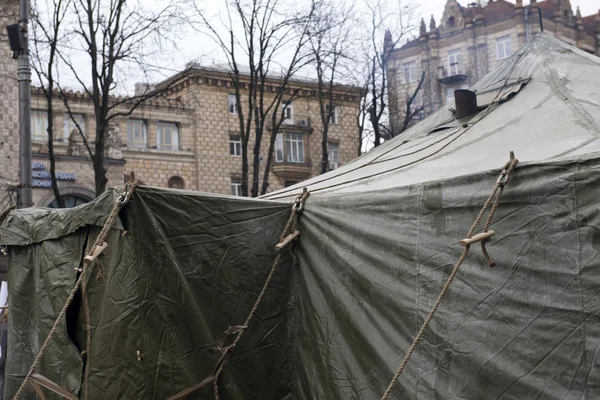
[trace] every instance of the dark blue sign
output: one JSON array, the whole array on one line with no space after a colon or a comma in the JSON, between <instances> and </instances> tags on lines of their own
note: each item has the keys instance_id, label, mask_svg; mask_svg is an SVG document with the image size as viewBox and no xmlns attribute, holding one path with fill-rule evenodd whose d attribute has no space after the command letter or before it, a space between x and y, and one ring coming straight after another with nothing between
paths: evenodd
<instances>
[{"instance_id":1,"label":"dark blue sign","mask_svg":"<svg viewBox=\"0 0 600 400\"><path fill-rule=\"evenodd\" d=\"M42 162L32 162L32 187L51 188L51 176L50 172L46 171L46 164ZM57 180L68 181L75 181L77 177L76 178L76 174L70 173L57 172L55 175Z\"/></svg>"}]
</instances>

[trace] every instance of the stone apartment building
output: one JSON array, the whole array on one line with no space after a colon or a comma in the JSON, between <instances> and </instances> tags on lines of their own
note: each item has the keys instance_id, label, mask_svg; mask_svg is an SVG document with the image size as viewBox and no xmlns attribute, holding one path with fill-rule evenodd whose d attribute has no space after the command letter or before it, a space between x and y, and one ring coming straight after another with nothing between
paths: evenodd
<instances>
[{"instance_id":1,"label":"stone apartment building","mask_svg":"<svg viewBox=\"0 0 600 400\"><path fill-rule=\"evenodd\" d=\"M211 66L200 66L196 65L158 85L169 85L167 96L180 102L193 113L193 120L195 124L198 174L197 183L198 190L237 194L241 189L241 145L239 121L234 89L227 68L219 65ZM322 127L317 94L319 88L314 80L295 80L290 82L283 98L286 116L277 134L269 182L269 190L275 190L298 182L319 174L321 170ZM356 123L361 92L359 88L339 85L334 90L334 109L328 132L329 166L333 169L357 157L359 143ZM260 179L261 183L269 145L271 122L269 117L261 144ZM266 82L265 104L269 105L278 86L278 79L270 78ZM245 106L248 84L242 77L242 106ZM251 136L248 148L252 152L254 144Z\"/></svg>"},{"instance_id":2,"label":"stone apartment building","mask_svg":"<svg viewBox=\"0 0 600 400\"><path fill-rule=\"evenodd\" d=\"M233 90L227 72L215 67L193 66L158 85L169 86L165 96L147 101L128 115L116 118L112 121L106 164L110 186L122 185L130 172L147 185L239 195L241 191L241 157L239 127L235 104L231 104ZM288 98L298 97L287 106L285 121L277 137L269 190L274 190L305 179L320 173L321 146L321 128L315 83L307 80L291 81ZM69 116L60 99L56 99L54 114L56 167L60 191L69 207L95 198L93 169L77 130L79 125L88 139L93 142L95 124L92 104L85 94L69 91L67 98L73 117ZM0 208L8 186L18 183L19 155L18 112L18 94L16 78L16 62L11 56L5 30L0 30L0 75L4 78L0 88ZM360 93L359 88L338 86L334 97L336 106L329 131L328 144L331 169L346 163L357 156L359 143L356 122ZM32 172L34 203L38 206L56 206L50 185L46 127L48 123L47 105L41 89L32 89ZM17 0L10 0L0 5L0 22L4 26L17 20ZM268 137L267 133L263 141L261 160L266 160ZM130 107L126 102L115 111L129 114ZM265 166L261 161L261 181ZM277 83L270 79L269 86Z\"/></svg>"},{"instance_id":3,"label":"stone apartment building","mask_svg":"<svg viewBox=\"0 0 600 400\"><path fill-rule=\"evenodd\" d=\"M419 37L391 51L388 64L390 113L393 127L397 127L404 117L407 97L415 91L423 70L426 76L417 96L416 106L423 105L424 110L417 118L421 119L454 99L455 89L467 88L479 80L521 47L538 32L543 31L592 54L600 55L600 13L583 17L578 8L574 13L569 0L550 0L540 1L532 0L526 5L520 0L513 3L503 0L477 1L463 6L456 0L447 0L442 19L438 25L432 15L428 30L422 19ZM387 32L384 46L390 51L394 39L392 33Z\"/></svg>"}]
</instances>

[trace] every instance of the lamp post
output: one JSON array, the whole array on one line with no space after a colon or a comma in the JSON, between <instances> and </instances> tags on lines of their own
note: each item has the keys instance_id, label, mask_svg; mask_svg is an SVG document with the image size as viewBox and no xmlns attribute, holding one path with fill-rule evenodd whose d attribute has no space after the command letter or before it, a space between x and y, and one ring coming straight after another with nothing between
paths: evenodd
<instances>
[{"instance_id":1,"label":"lamp post","mask_svg":"<svg viewBox=\"0 0 600 400\"><path fill-rule=\"evenodd\" d=\"M20 182L18 194L18 208L24 208L33 206L31 180L31 76L31 70L28 46L28 28L30 7L29 0L20 0L19 17L19 24L11 25L7 27L9 42L14 55L13 58L18 59L17 79L19 88L19 124L20 146L19 160L20 162Z\"/></svg>"},{"instance_id":2,"label":"lamp post","mask_svg":"<svg viewBox=\"0 0 600 400\"><path fill-rule=\"evenodd\" d=\"M19 107L20 153L20 185L18 199L18 204L19 208L24 208L33 206L31 181L32 176L31 171L31 161L32 157L31 148L31 70L29 54L28 37L28 30L30 6L29 0L20 0L19 22L23 39L23 49L19 52L18 63Z\"/></svg>"}]
</instances>

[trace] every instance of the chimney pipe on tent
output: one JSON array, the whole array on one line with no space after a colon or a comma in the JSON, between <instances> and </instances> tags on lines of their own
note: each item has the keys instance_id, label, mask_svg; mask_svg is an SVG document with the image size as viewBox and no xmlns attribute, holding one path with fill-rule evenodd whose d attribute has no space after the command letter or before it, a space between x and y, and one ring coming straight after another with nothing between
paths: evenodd
<instances>
[{"instance_id":1,"label":"chimney pipe on tent","mask_svg":"<svg viewBox=\"0 0 600 400\"><path fill-rule=\"evenodd\" d=\"M454 91L455 101L456 118L458 119L472 115L478 112L477 101L476 94L472 91L463 89L459 89Z\"/></svg>"}]
</instances>

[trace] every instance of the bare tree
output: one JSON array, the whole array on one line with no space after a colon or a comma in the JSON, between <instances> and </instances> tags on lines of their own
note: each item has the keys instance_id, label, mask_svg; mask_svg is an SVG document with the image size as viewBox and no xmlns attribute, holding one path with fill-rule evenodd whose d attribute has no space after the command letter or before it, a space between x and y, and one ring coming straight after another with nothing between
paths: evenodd
<instances>
[{"instance_id":1,"label":"bare tree","mask_svg":"<svg viewBox=\"0 0 600 400\"><path fill-rule=\"evenodd\" d=\"M411 124L424 110L424 105L418 96L422 88L425 81L425 71L421 71L421 76L415 88L410 93L410 85L405 85L405 96L406 100L400 105L403 108L396 110L396 111L401 120L398 127L391 125L387 135L388 138L392 138L399 135L409 128Z\"/></svg>"},{"instance_id":2,"label":"bare tree","mask_svg":"<svg viewBox=\"0 0 600 400\"><path fill-rule=\"evenodd\" d=\"M227 59L230 77L235 94L241 141L242 161L242 195L259 196L261 149L264 134L270 120L270 132L269 148L260 193L265 193L267 189L277 131L285 119L285 105L302 94L290 89L290 79L303 66L307 59L304 51L306 44L309 24L315 12L315 1L311 0L307 10L295 11L286 8L281 0L229 0L224 3L227 19L223 27L216 26L203 11L196 7L201 23L200 31L209 34L220 48ZM251 138L254 143L252 151L252 182L249 186L250 164L249 159ZM289 62L284 65L276 61L285 52L290 53Z\"/></svg>"},{"instance_id":3,"label":"bare tree","mask_svg":"<svg viewBox=\"0 0 600 400\"><path fill-rule=\"evenodd\" d=\"M54 148L55 133L54 124L54 104L56 83L55 79L58 61L58 47L63 36L62 26L70 6L71 0L52 0L51 5L46 3L46 7L40 7L38 2L34 3L32 15L32 27L34 50L32 57L32 67L40 81L42 90L47 103L47 125L48 151L50 166L51 185L56 202L60 208L64 208L64 201L60 193L56 176L56 162ZM40 14L47 10L49 14L47 17Z\"/></svg>"},{"instance_id":4,"label":"bare tree","mask_svg":"<svg viewBox=\"0 0 600 400\"><path fill-rule=\"evenodd\" d=\"M374 147L379 146L387 131L390 131L388 114L389 110L388 100L389 82L387 74L396 72L392 60L393 51L401 41L406 39L414 30L414 7L404 6L398 1L397 6L391 10L385 6L382 0L365 0L368 13L367 35L368 39L363 50L365 70L363 71L362 86L366 94L358 119L359 133L362 139L364 134L371 129L374 139ZM392 39L391 29L395 32L396 38ZM390 21L390 16L395 16L395 21Z\"/></svg>"},{"instance_id":5,"label":"bare tree","mask_svg":"<svg viewBox=\"0 0 600 400\"><path fill-rule=\"evenodd\" d=\"M79 40L87 58L87 68L82 68L80 53L75 58L66 52L59 52L60 57L74 78L81 86L93 104L95 120L95 134L93 138L87 137L70 107L68 93L60 87L63 100L71 119L79 132L88 155L92 161L95 177L95 189L97 196L106 189L107 182L106 151L110 128L115 119L129 115L147 100L163 93L169 89L169 85L161 87L161 91L155 91L151 85L145 85L145 90L128 97L117 97L115 93L127 76L128 66L142 72L147 78L153 67L145 61L163 52L166 42L171 47L175 45L174 41L169 39L177 26L182 23L182 10L177 0L170 0L155 11L150 5L123 0L100 1L96 0L72 0L72 10L76 24L72 32L74 40Z\"/></svg>"},{"instance_id":6,"label":"bare tree","mask_svg":"<svg viewBox=\"0 0 600 400\"><path fill-rule=\"evenodd\" d=\"M317 95L319 103L320 130L322 138L321 149L321 174L329 171L328 142L329 125L336 122L338 103L334 91L336 87L336 81L342 78L348 66L347 62L352 60L351 51L353 37L351 36L353 31L351 24L356 22L351 12L353 5L348 7L343 3L331 3L323 2L318 7L309 36L310 49L313 58L312 63L315 67L318 85Z\"/></svg>"}]
</instances>

